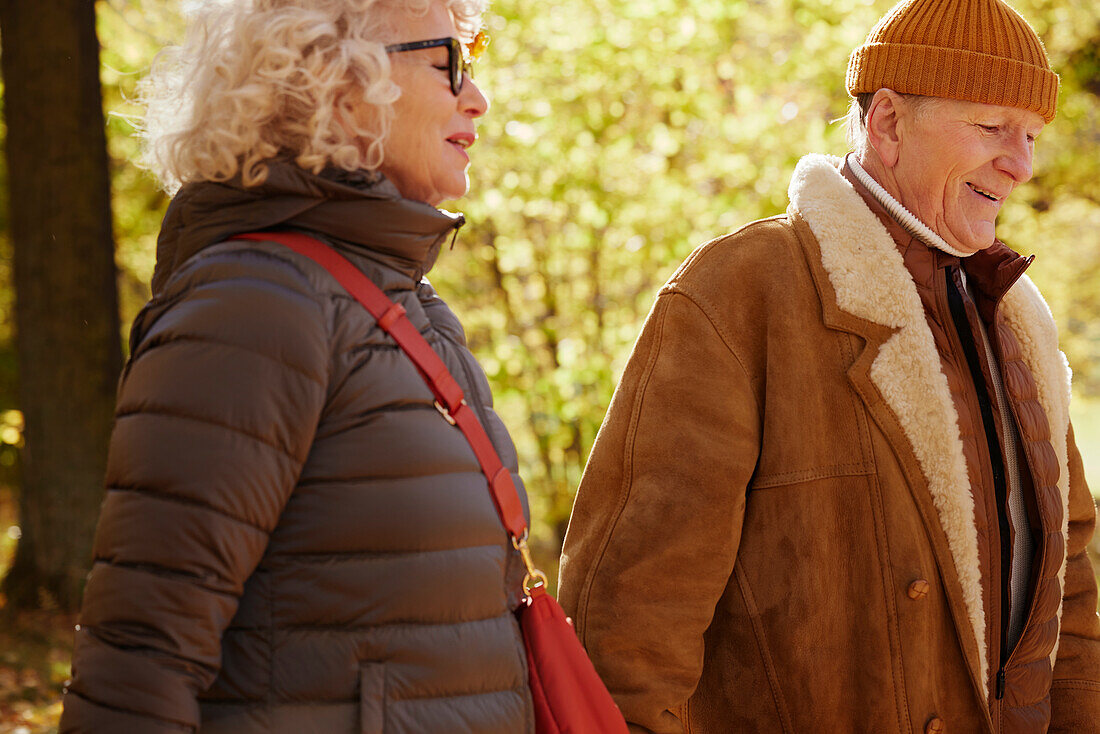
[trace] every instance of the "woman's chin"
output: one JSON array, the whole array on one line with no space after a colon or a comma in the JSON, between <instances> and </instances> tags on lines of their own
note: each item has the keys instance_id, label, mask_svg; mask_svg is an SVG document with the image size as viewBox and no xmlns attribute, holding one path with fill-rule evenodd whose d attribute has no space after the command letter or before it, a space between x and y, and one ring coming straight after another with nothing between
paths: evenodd
<instances>
[{"instance_id":1,"label":"woman's chin","mask_svg":"<svg viewBox=\"0 0 1100 734\"><path fill-rule=\"evenodd\" d=\"M441 200L432 205L437 206L443 201L451 201L463 198L469 191L469 180L464 175L462 182L441 192Z\"/></svg>"}]
</instances>

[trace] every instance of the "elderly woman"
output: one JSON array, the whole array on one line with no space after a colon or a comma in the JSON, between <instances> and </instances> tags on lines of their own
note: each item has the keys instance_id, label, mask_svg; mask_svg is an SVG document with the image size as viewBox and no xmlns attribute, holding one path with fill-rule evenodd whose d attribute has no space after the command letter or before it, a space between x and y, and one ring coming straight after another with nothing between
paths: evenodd
<instances>
[{"instance_id":1,"label":"elderly woman","mask_svg":"<svg viewBox=\"0 0 1100 734\"><path fill-rule=\"evenodd\" d=\"M565 540L560 595L608 688L637 732L795 732L1057 734L1100 734L1100 643L1096 583L1086 552L1096 516L1068 419L1069 377L1048 308L1024 272L1030 263L995 238L995 220L1007 196L1031 177L1035 137L1054 118L1058 81L1031 26L1001 0L905 0L884 17L848 62L857 147L846 159L809 155L795 168L787 214L749 225L698 249L663 288L627 367L589 460Z\"/></svg>"},{"instance_id":2,"label":"elderly woman","mask_svg":"<svg viewBox=\"0 0 1100 734\"><path fill-rule=\"evenodd\" d=\"M467 75L467 49L481 24L479 0L244 0L206 3L174 63L158 66L147 83L149 152L157 173L176 194L162 226L152 299L133 324L131 359L122 381L102 509L61 725L62 732L400 733L527 732L533 729L524 649L513 612L523 568L504 531L466 438L444 420L412 363L320 265L276 243L232 239L257 230L292 230L325 241L397 302L454 375L513 475L515 450L493 408L487 380L466 346L461 325L423 277L465 220L435 207L466 192L468 153L487 100Z\"/></svg>"}]
</instances>

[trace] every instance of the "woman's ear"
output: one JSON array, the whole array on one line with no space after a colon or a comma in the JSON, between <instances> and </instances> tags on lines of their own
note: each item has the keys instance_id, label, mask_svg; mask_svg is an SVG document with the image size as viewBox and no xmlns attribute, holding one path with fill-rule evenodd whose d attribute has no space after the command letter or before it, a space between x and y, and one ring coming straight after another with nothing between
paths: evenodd
<instances>
[{"instance_id":1,"label":"woman's ear","mask_svg":"<svg viewBox=\"0 0 1100 734\"><path fill-rule=\"evenodd\" d=\"M866 113L865 121L868 144L876 153L886 167L891 168L897 164L901 142L901 119L907 111L904 100L899 94L888 88L883 88L876 91Z\"/></svg>"}]
</instances>

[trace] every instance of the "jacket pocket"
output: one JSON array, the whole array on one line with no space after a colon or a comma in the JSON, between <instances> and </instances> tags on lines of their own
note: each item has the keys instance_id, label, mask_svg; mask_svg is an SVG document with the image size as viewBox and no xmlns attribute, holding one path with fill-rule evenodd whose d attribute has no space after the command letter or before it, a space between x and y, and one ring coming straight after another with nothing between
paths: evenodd
<instances>
[{"instance_id":1,"label":"jacket pocket","mask_svg":"<svg viewBox=\"0 0 1100 734\"><path fill-rule=\"evenodd\" d=\"M360 734L383 734L384 730L385 710L385 666L381 663L363 663L360 668Z\"/></svg>"}]
</instances>

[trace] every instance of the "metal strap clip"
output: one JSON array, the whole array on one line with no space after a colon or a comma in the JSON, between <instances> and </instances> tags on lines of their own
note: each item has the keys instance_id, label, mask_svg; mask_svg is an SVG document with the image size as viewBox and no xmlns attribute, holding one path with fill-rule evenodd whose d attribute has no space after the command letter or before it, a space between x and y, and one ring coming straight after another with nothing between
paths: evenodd
<instances>
[{"instance_id":1,"label":"metal strap clip","mask_svg":"<svg viewBox=\"0 0 1100 734\"><path fill-rule=\"evenodd\" d=\"M532 589L541 585L544 589L547 588L548 582L547 576L541 571L535 568L529 547L527 543L529 530L525 529L522 538L512 538L512 544L520 554L526 569L526 574L523 583L523 587L526 594L530 595Z\"/></svg>"},{"instance_id":2,"label":"metal strap clip","mask_svg":"<svg viewBox=\"0 0 1100 734\"><path fill-rule=\"evenodd\" d=\"M455 419L449 410L437 400L435 400L434 405L437 410L451 426L457 425ZM467 404L464 398L459 405L466 406Z\"/></svg>"}]
</instances>

